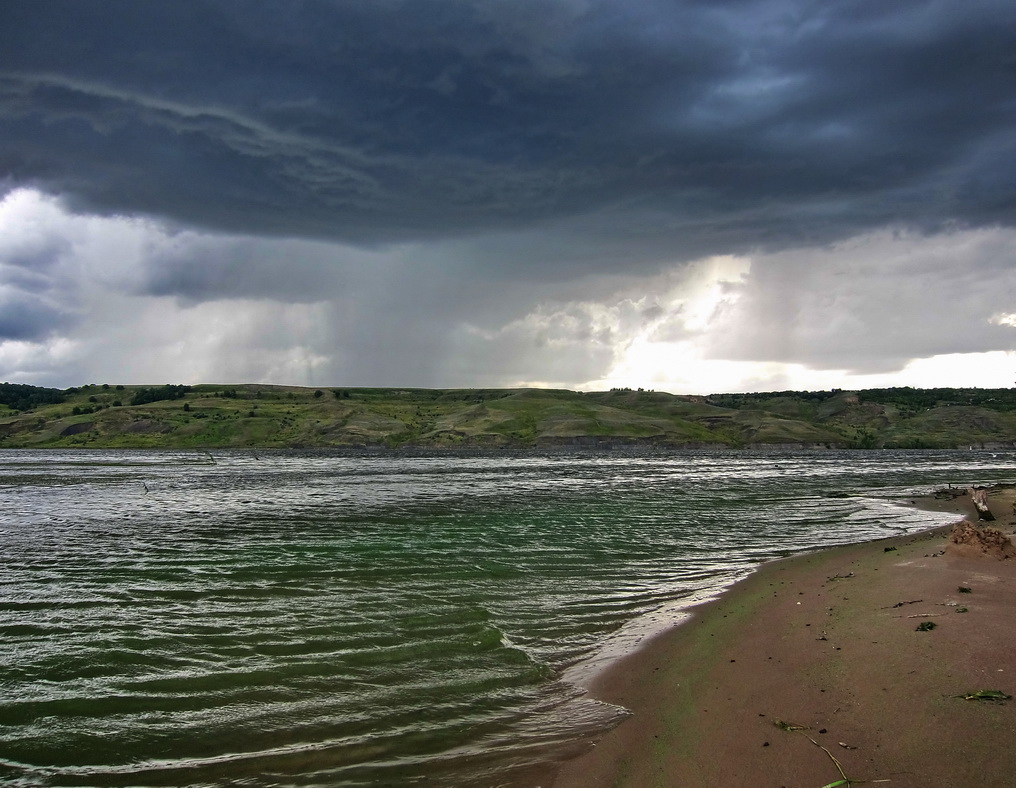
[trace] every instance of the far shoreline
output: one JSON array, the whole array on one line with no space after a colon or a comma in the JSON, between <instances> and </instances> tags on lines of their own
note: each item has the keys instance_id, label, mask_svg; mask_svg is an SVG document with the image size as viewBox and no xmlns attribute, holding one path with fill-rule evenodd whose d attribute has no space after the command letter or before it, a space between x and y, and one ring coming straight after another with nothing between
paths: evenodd
<instances>
[{"instance_id":1,"label":"far shoreline","mask_svg":"<svg viewBox=\"0 0 1016 788\"><path fill-rule=\"evenodd\" d=\"M793 391L695 395L626 388L596 391L537 388L446 389L334 387L322 388L261 384L167 384L163 386L88 384L63 390L5 383L0 385L0 446L14 448L163 448L190 449L341 448L367 451L397 449L436 452L477 449L481 451L666 450L755 448L768 450L905 449L1016 451L1016 424L1002 415L1016 409L1016 390L963 388Z\"/></svg>"}]
</instances>

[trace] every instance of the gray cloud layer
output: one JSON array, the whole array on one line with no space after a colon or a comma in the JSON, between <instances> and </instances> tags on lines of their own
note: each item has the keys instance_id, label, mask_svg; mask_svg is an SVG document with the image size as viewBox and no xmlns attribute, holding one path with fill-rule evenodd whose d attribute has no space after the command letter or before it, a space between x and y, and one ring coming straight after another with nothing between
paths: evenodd
<instances>
[{"instance_id":1,"label":"gray cloud layer","mask_svg":"<svg viewBox=\"0 0 1016 788\"><path fill-rule=\"evenodd\" d=\"M909 243L887 235L871 237L860 244L847 244L818 253L787 252L756 263L748 279L734 288L742 297L711 326L710 349L716 358L804 363L813 369L847 369L865 373L897 371L911 359L936 355L1011 350L1015 338L1012 327L992 322L991 317L1016 309L1016 268L1013 257L1014 233L969 232L941 235L932 243Z\"/></svg>"}]
</instances>

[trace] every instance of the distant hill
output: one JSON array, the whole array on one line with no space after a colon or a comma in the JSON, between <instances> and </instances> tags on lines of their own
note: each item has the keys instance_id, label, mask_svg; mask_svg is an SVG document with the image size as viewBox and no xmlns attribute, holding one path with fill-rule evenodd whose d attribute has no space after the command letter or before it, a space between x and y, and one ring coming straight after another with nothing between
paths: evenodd
<instances>
[{"instance_id":1,"label":"distant hill","mask_svg":"<svg viewBox=\"0 0 1016 788\"><path fill-rule=\"evenodd\" d=\"M62 390L0 383L0 448L53 447L221 448L226 447L369 447L433 449L595 447L738 447L767 446L850 448L1016 448L1016 389L924 389L898 388L856 391L784 392L690 396L626 389L587 393L540 389L321 389L266 385L126 386L92 385Z\"/></svg>"}]
</instances>

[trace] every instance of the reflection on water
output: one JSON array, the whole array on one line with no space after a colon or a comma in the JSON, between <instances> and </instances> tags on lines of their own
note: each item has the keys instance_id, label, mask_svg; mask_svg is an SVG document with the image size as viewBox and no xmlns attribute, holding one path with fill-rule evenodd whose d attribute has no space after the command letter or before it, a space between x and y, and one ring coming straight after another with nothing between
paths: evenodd
<instances>
[{"instance_id":1,"label":"reflection on water","mask_svg":"<svg viewBox=\"0 0 1016 788\"><path fill-rule=\"evenodd\" d=\"M891 500L937 484L1012 478L1014 456L949 452L681 453L642 457L596 455L410 458L287 452L249 453L0 451L0 686L0 778L13 785L400 785L428 778L438 785L494 784L584 733L616 723L624 711L583 698L564 670L591 657L627 622L709 596L766 559L819 546L885 536L934 524L937 516L912 512Z\"/></svg>"}]
</instances>

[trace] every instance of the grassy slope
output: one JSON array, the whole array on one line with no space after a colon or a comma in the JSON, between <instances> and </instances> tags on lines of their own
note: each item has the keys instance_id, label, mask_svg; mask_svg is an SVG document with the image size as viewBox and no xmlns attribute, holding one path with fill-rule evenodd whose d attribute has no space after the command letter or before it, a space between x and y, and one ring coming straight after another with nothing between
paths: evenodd
<instances>
[{"instance_id":1,"label":"grassy slope","mask_svg":"<svg viewBox=\"0 0 1016 788\"><path fill-rule=\"evenodd\" d=\"M615 391L584 394L558 390L488 390L356 389L336 390L256 385L203 385L192 387L183 398L138 405L128 404L140 387L86 386L69 394L66 401L18 413L0 405L0 447L307 447L416 446L430 448L642 444L668 446L822 445L841 446L966 447L970 445L1012 445L1016 439L1016 408L1007 389L999 397L937 400L926 395L902 397L892 391L874 402L868 392L783 393L758 395L678 396L657 392Z\"/></svg>"}]
</instances>

